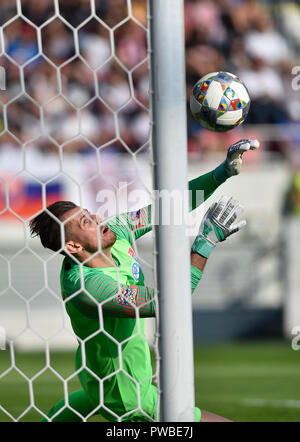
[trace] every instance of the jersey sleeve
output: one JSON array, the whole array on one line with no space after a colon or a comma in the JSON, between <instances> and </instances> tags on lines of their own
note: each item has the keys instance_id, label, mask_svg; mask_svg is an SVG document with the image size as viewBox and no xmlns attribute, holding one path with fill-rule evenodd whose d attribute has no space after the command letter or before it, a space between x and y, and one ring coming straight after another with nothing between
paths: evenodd
<instances>
[{"instance_id":1,"label":"jersey sleeve","mask_svg":"<svg viewBox=\"0 0 300 442\"><path fill-rule=\"evenodd\" d=\"M151 317L155 317L156 311L155 290L146 286L134 285L126 285L120 284L113 278L99 271L97 274L90 274L85 277L83 286L82 288L80 283L81 290L77 290L75 297L71 295L69 301L85 316L94 318L98 316L99 305L102 310L104 316L131 318L137 317L137 309L140 318ZM191 265L191 285L193 293L202 276L202 271Z\"/></svg>"},{"instance_id":2,"label":"jersey sleeve","mask_svg":"<svg viewBox=\"0 0 300 442\"><path fill-rule=\"evenodd\" d=\"M151 204L136 211L124 213L119 216L115 217L107 223L110 229L116 234L119 239L127 239L132 245L132 234L135 240L152 230L152 211ZM195 209L211 196L214 192L225 180L221 181L216 181L213 176L213 171L211 171L194 179L189 181L188 185L189 191L189 210L191 211Z\"/></svg>"},{"instance_id":3,"label":"jersey sleeve","mask_svg":"<svg viewBox=\"0 0 300 442\"><path fill-rule=\"evenodd\" d=\"M98 311L99 305L102 310L103 316L132 317L155 317L155 290L146 286L132 285L126 285L120 284L113 278L99 271L97 274L89 274L85 276L83 284L78 281L78 285L81 289L77 290L78 294L70 297L70 301L80 312L89 317L94 317L98 315Z\"/></svg>"},{"instance_id":4,"label":"jersey sleeve","mask_svg":"<svg viewBox=\"0 0 300 442\"><path fill-rule=\"evenodd\" d=\"M202 271L195 267L196 266L191 265L191 289L193 294L198 284L202 277Z\"/></svg>"},{"instance_id":5,"label":"jersey sleeve","mask_svg":"<svg viewBox=\"0 0 300 442\"><path fill-rule=\"evenodd\" d=\"M189 186L190 198L189 205L190 211L194 210L210 197L219 186L227 180L220 181L216 181L213 176L213 171L212 171L189 181Z\"/></svg>"},{"instance_id":6,"label":"jersey sleeve","mask_svg":"<svg viewBox=\"0 0 300 442\"><path fill-rule=\"evenodd\" d=\"M107 223L106 223L109 227L116 235L118 239L127 239L132 245L132 234L135 240L152 230L152 226L151 219L152 214L151 205L149 205L136 211L124 213L114 218Z\"/></svg>"},{"instance_id":7,"label":"jersey sleeve","mask_svg":"<svg viewBox=\"0 0 300 442\"><path fill-rule=\"evenodd\" d=\"M136 211L124 213L114 218L106 223L112 231L116 234L119 239L123 238L127 240L132 244L133 235L135 240L152 230L152 211L151 204ZM189 202L189 210L191 211L195 209L211 196L214 192L225 180L221 181L216 181L213 176L213 170L192 180L190 180L188 184L190 201Z\"/></svg>"}]
</instances>

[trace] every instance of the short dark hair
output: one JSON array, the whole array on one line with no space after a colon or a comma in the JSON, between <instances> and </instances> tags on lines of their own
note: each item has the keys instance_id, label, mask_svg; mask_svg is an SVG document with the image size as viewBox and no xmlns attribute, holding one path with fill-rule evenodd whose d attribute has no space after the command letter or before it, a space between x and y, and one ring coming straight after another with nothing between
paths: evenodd
<instances>
[{"instance_id":1,"label":"short dark hair","mask_svg":"<svg viewBox=\"0 0 300 442\"><path fill-rule=\"evenodd\" d=\"M63 248L61 237L61 225L60 220L63 215L69 211L77 207L73 202L69 201L57 201L47 207L47 210L55 216L53 217L45 210L29 222L31 236L34 237L39 236L42 244L46 248L48 248L54 251L57 251ZM66 255L62 249L61 254Z\"/></svg>"}]
</instances>

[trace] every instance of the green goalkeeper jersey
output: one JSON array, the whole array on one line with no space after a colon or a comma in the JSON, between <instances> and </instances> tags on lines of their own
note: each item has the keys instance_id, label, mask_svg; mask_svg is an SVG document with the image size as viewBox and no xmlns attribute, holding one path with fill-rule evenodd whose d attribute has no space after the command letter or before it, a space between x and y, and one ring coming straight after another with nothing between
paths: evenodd
<instances>
[{"instance_id":1,"label":"green goalkeeper jersey","mask_svg":"<svg viewBox=\"0 0 300 442\"><path fill-rule=\"evenodd\" d=\"M100 404L101 408L100 412L109 420L117 420L118 416L134 413L139 420L155 419L157 392L152 383L153 378L149 347L144 334L144 318L155 316L155 290L144 285L144 276L133 249L134 241L151 230L151 205L138 211L121 215L107 224L116 235L116 242L110 250L116 266L97 268L92 268L77 263L69 257L65 258L62 265L61 276L62 295L71 321L72 327L79 341L79 346L76 357L76 367L82 385L87 394L96 407ZM205 184L205 200L218 185L213 180L211 174L206 174L205 183L198 179L189 184L192 191L197 187ZM201 271L191 265L191 274L192 292L195 289L202 275Z\"/></svg>"},{"instance_id":2,"label":"green goalkeeper jersey","mask_svg":"<svg viewBox=\"0 0 300 442\"><path fill-rule=\"evenodd\" d=\"M155 315L154 290L144 286L144 276L142 270L137 261L132 245L132 239L129 227L135 228L135 239L151 229L150 220L152 210L146 209L122 216L110 223L109 227L115 232L117 239L111 250L116 267L92 268L78 265L68 257L63 262L61 274L62 295L66 303L66 308L71 320L73 329L80 341L86 339L85 343L81 342L77 355L77 370L83 365L83 349L85 348L86 367L92 371L84 370L78 375L84 387L95 404L99 402L99 382L95 376L103 380L103 404L121 417L126 412L138 409L138 383L140 390L141 398L146 395L152 382L152 372L149 348L144 333L144 317L150 317ZM135 305L139 309L140 319L136 319ZM155 404L147 404L148 415Z\"/></svg>"}]
</instances>

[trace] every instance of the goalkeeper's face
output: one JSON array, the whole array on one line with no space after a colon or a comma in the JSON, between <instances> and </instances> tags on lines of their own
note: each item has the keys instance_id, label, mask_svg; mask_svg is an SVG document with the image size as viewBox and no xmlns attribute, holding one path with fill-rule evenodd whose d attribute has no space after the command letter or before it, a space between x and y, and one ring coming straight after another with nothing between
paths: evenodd
<instances>
[{"instance_id":1,"label":"goalkeeper's face","mask_svg":"<svg viewBox=\"0 0 300 442\"><path fill-rule=\"evenodd\" d=\"M62 221L66 221L65 227L66 237L66 241L65 248L71 253L75 253L79 255L83 252L87 252L93 254L99 251L108 249L112 247L116 240L116 235L104 224L102 219L96 215L91 214L85 209L82 210L78 207L67 212Z\"/></svg>"}]
</instances>

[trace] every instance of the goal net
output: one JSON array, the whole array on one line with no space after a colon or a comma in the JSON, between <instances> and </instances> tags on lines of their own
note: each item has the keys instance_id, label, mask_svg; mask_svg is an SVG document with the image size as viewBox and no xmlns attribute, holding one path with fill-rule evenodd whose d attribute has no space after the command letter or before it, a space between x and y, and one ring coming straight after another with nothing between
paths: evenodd
<instances>
[{"instance_id":1,"label":"goal net","mask_svg":"<svg viewBox=\"0 0 300 442\"><path fill-rule=\"evenodd\" d=\"M84 421L102 418L91 416L103 409L116 421L126 418L128 413L118 414L107 407L103 393L105 384L122 371L137 393L135 409L148 420L159 420L158 409L155 416L150 416L143 409L140 396L140 386L122 364L121 352L127 341L119 341L112 337L119 359L119 367L104 378L95 377L99 385L99 404L84 416L72 408L68 398L71 393L81 388L78 378L80 371L74 369L75 351L80 340L73 330L60 292L59 277L63 256L42 247L38 238L31 238L28 223L54 201L67 200L104 218L126 212L132 212L152 202L152 158L150 138L148 29L146 0L43 0L3 0L0 9L0 65L5 75L5 90L0 91L1 130L0 169L0 421L38 421L44 418L51 421L47 416L49 409L60 399L64 400L64 407L68 408ZM155 256L152 232L134 244L136 256L144 271L146 286L155 287ZM158 344L155 332L155 318L145 320L146 338L138 326L136 333L148 341L154 356L152 381L155 386L158 381ZM82 356L83 368L87 369L85 355ZM99 332L107 333L101 321Z\"/></svg>"},{"instance_id":2,"label":"goal net","mask_svg":"<svg viewBox=\"0 0 300 442\"><path fill-rule=\"evenodd\" d=\"M1 420L39 420L57 400L73 391L76 378L74 371L74 352L77 342L60 295L59 276L62 256L42 248L38 239L30 239L27 222L56 200L72 200L81 207L104 216L131 211L151 202L151 176L149 142L149 107L146 2L142 1L22 1L1 3L1 53L0 64L6 72L6 90L1 92L0 210L1 216L1 273L0 320L2 341L6 338L5 351L1 351L1 391L7 392L13 383L18 386L18 394L13 394L8 404L5 396L1 395ZM151 237L139 242L137 252L144 269L147 282L153 287L153 259ZM60 350L71 352L70 362L65 358L63 373L59 373ZM154 343L153 320L146 333L150 342Z\"/></svg>"}]
</instances>

